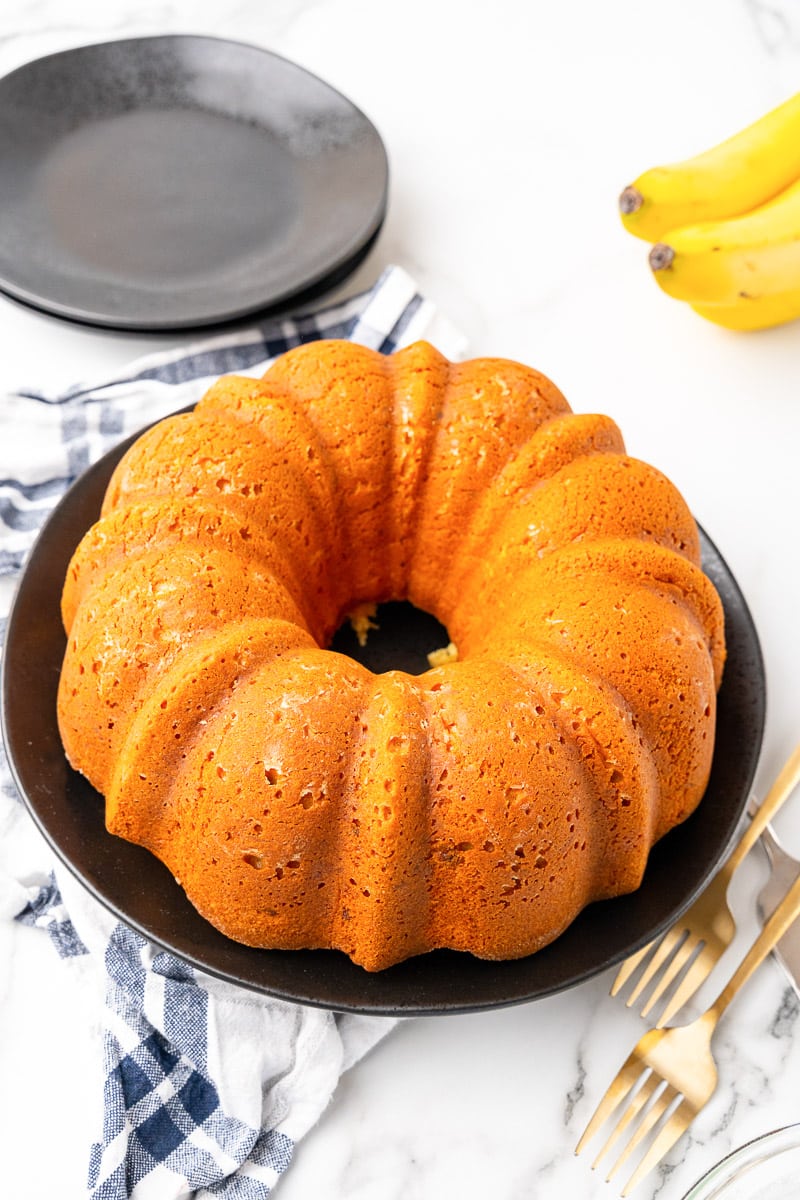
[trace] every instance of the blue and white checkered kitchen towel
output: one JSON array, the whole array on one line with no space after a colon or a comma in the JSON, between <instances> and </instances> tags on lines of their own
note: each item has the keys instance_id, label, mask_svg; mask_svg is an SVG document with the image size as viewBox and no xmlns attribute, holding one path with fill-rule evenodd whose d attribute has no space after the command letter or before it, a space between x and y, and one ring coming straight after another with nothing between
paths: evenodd
<instances>
[{"instance_id":1,"label":"blue and white checkered kitchen towel","mask_svg":"<svg viewBox=\"0 0 800 1200\"><path fill-rule=\"evenodd\" d=\"M294 1144L318 1119L342 1074L394 1026L390 1019L329 1012L265 997L211 978L148 943L105 910L51 857L18 798L0 749L0 919L15 919L47 931L61 958L99 973L106 993L101 1021L104 1065L103 1124L90 1155L88 1195L94 1200L176 1200L192 1196L230 1200L263 1200L291 1160ZM299 343L324 337L345 337L387 352L424 337L453 359L463 355L464 343L402 269L388 267L372 291L315 313L275 320L213 337L181 351L150 356L110 379L47 396L29 388L0 398L0 635L4 630L13 584L40 527L70 481L127 434L199 398L213 379L225 373L260 375L274 356Z\"/></svg>"}]
</instances>

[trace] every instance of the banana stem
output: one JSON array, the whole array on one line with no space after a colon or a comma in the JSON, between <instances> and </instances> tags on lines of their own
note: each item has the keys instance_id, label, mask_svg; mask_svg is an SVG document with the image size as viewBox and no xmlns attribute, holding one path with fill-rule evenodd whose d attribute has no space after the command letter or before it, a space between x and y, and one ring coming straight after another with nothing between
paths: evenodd
<instances>
[{"instance_id":1,"label":"banana stem","mask_svg":"<svg viewBox=\"0 0 800 1200\"><path fill-rule=\"evenodd\" d=\"M672 247L664 243L656 243L651 249L649 255L649 263L652 270L657 271L668 269L671 265L675 257L675 253Z\"/></svg>"},{"instance_id":2,"label":"banana stem","mask_svg":"<svg viewBox=\"0 0 800 1200\"><path fill-rule=\"evenodd\" d=\"M620 195L618 201L620 212L625 215L629 215L639 210L643 206L644 199L640 191L636 188L632 186L627 186Z\"/></svg>"}]
</instances>

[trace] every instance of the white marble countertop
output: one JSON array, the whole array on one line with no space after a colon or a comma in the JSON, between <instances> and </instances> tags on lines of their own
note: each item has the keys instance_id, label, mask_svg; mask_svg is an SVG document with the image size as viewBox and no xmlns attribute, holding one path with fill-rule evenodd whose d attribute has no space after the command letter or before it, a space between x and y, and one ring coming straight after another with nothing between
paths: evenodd
<instances>
[{"instance_id":1,"label":"white marble countertop","mask_svg":"<svg viewBox=\"0 0 800 1200\"><path fill-rule=\"evenodd\" d=\"M255 42L296 60L344 91L373 118L386 141L393 171L390 211L381 239L345 291L367 286L387 262L398 262L468 335L472 352L514 356L549 373L578 411L605 411L618 420L632 454L652 461L673 478L728 561L751 607L762 642L768 681L768 720L755 789L761 795L798 738L800 559L797 549L800 323L756 336L736 336L715 328L660 293L648 275L645 246L624 235L615 213L618 190L645 167L693 153L732 132L796 90L800 76L800 14L788 0L673 0L672 4L454 0L269 0L70 0L5 0L0 11L0 72L56 48L137 33L200 32ZM484 1014L408 1020L343 1079L332 1103L275 1191L282 1199L387 1200L597 1198L615 1194L572 1149L611 1075L641 1030L641 1021L608 995L610 973L552 999ZM3 1195L23 1200L81 1196L94 1114L86 1064L92 1032L82 996L41 932L7 923L0 927L0 1145ZM727 1015L717 1041L721 1086L665 1170L638 1191L642 1199L680 1200L691 1182L729 1149L763 1131L800 1119L798 1001L771 959ZM179 338L116 335L59 322L0 297L0 387L67 384ZM742 929L731 955L738 955L754 931L753 902L765 868L754 860L736 877L732 901ZM788 844L800 852L800 817L789 811L778 822Z\"/></svg>"}]
</instances>

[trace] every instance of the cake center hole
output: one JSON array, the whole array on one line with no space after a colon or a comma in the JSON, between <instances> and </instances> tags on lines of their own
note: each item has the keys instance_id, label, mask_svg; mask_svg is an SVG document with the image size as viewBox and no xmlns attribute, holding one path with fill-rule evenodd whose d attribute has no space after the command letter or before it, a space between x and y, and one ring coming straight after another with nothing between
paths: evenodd
<instances>
[{"instance_id":1,"label":"cake center hole","mask_svg":"<svg viewBox=\"0 0 800 1200\"><path fill-rule=\"evenodd\" d=\"M376 674L397 669L416 676L430 669L429 653L445 649L450 641L446 628L433 615L418 608L407 601L390 601L377 606L367 629L364 618L359 622L366 637L363 646L350 619L346 620L333 637L329 649L349 656Z\"/></svg>"}]
</instances>

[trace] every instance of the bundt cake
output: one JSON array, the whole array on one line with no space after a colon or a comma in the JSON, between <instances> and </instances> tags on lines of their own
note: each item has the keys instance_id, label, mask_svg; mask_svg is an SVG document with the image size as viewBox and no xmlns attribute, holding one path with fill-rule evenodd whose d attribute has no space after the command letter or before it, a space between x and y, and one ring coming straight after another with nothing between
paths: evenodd
<instances>
[{"instance_id":1,"label":"bundt cake","mask_svg":"<svg viewBox=\"0 0 800 1200\"><path fill-rule=\"evenodd\" d=\"M532 369L497 357L452 364L423 342L389 356L346 342L320 340L279 357L262 379L222 377L191 412L170 417L145 432L120 461L109 484L101 517L84 537L69 566L62 599L68 642L60 683L59 723L68 759L106 798L107 829L156 853L206 918L232 939L262 948L338 948L372 971L434 948L449 947L494 960L526 956L556 938L588 902L636 889L653 842L693 812L708 782L714 737L716 693L724 660L723 614L715 589L700 568L698 531L683 499L662 473L626 455L619 431L606 416L573 414L554 384ZM391 599L406 599L441 620L459 654L422 674L375 673L327 646L349 612Z\"/></svg>"}]
</instances>

